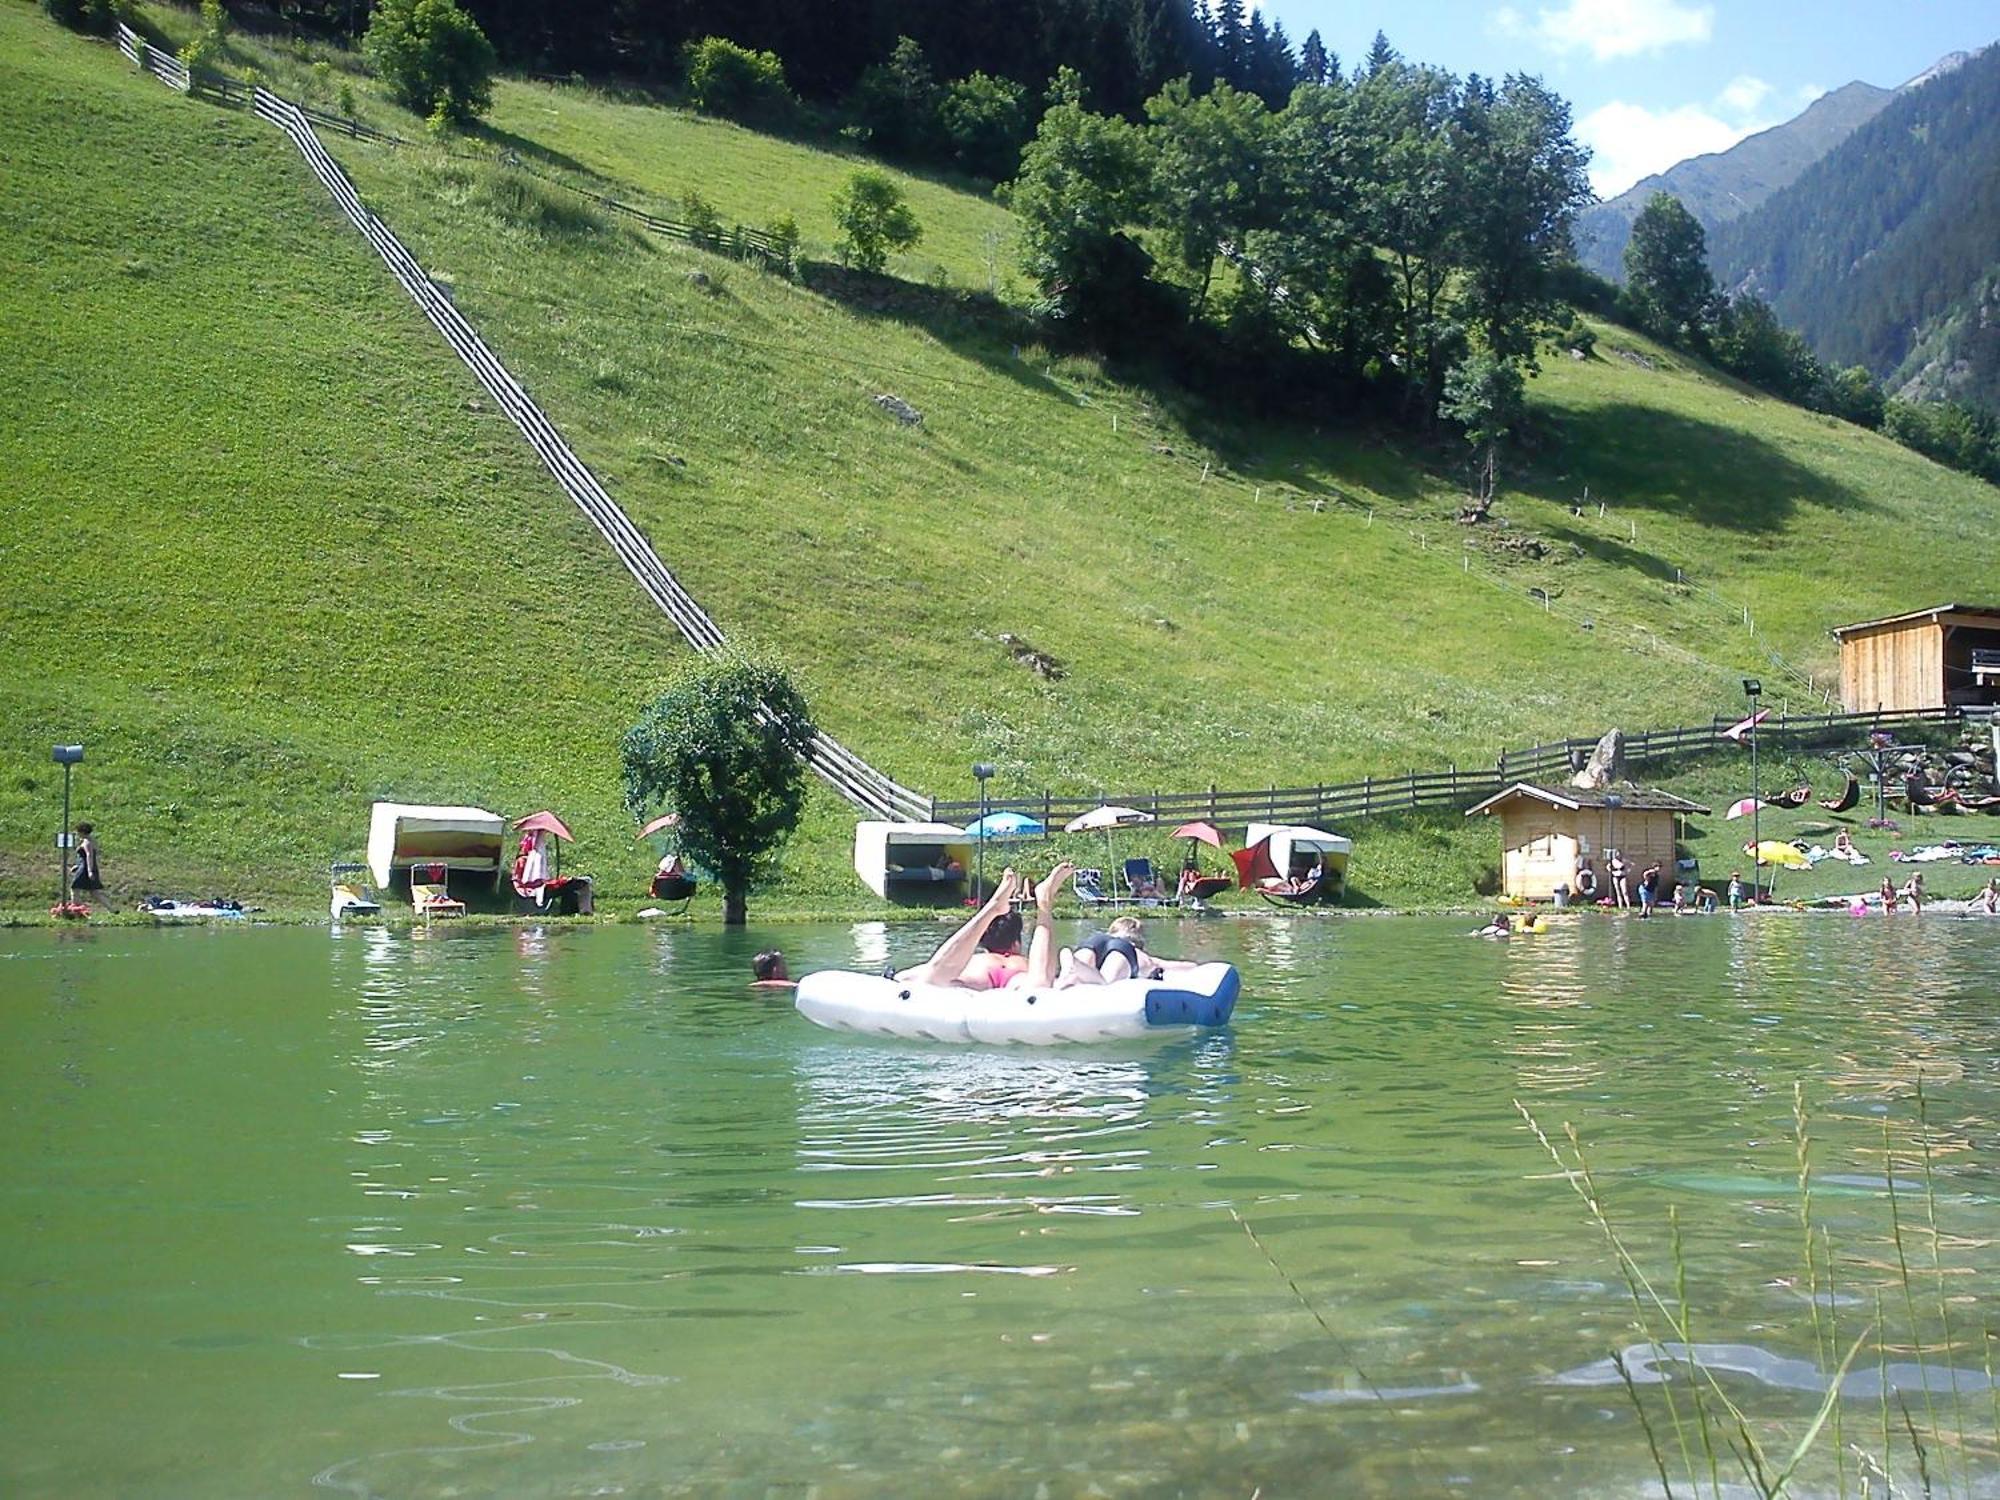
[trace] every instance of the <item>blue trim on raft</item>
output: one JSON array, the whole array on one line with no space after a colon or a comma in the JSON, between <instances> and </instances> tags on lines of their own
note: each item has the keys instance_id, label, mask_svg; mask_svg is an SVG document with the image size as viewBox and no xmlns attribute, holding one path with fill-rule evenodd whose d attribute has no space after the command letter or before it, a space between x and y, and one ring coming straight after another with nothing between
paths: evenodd
<instances>
[{"instance_id":1,"label":"blue trim on raft","mask_svg":"<svg viewBox=\"0 0 2000 1500\"><path fill-rule=\"evenodd\" d=\"M1163 987L1152 989L1145 998L1145 1019L1148 1025L1157 1026L1193 1025L1211 1027L1226 1025L1230 1018L1240 989L1240 976L1232 965L1214 994Z\"/></svg>"}]
</instances>

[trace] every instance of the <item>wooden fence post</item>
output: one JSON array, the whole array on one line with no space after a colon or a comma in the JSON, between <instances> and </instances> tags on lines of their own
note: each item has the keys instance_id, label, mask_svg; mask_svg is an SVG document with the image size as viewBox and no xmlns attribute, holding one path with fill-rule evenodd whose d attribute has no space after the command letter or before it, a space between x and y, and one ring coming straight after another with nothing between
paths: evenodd
<instances>
[{"instance_id":1,"label":"wooden fence post","mask_svg":"<svg viewBox=\"0 0 2000 1500\"><path fill-rule=\"evenodd\" d=\"M1209 821L1213 824L1217 822L1217 784L1212 781L1208 790L1209 802Z\"/></svg>"}]
</instances>

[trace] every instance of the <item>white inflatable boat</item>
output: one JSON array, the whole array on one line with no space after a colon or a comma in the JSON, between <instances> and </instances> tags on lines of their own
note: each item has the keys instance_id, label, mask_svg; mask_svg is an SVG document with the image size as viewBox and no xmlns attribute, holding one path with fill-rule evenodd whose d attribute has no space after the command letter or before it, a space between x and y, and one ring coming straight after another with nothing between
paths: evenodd
<instances>
[{"instance_id":1,"label":"white inflatable boat","mask_svg":"<svg viewBox=\"0 0 2000 1500\"><path fill-rule=\"evenodd\" d=\"M847 971L820 971L805 976L797 986L798 1012L823 1027L878 1035L949 1042L1045 1045L1127 1039L1158 1035L1166 1029L1221 1026L1228 1022L1239 990L1240 979L1233 965L1212 962L1156 980L1135 979L1063 989L1011 988L992 992L908 982Z\"/></svg>"}]
</instances>

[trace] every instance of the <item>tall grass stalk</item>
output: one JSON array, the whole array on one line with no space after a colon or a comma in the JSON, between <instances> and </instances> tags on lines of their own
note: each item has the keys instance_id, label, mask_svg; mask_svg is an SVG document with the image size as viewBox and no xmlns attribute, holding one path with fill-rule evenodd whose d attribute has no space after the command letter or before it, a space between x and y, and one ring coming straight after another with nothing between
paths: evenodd
<instances>
[{"instance_id":1,"label":"tall grass stalk","mask_svg":"<svg viewBox=\"0 0 2000 1500\"><path fill-rule=\"evenodd\" d=\"M1885 1117L1883 1124L1885 1169L1891 1215L1891 1226L1897 1269L1921 1383L1927 1429L1935 1435L1938 1427L1924 1343L1918 1323L1913 1284L1903 1232L1900 1196L1896 1179L1896 1162L1889 1123ZM1927 1457L1917 1441L1907 1404L1899 1394L1898 1400L1917 1460L1924 1493L1932 1493Z\"/></svg>"},{"instance_id":2,"label":"tall grass stalk","mask_svg":"<svg viewBox=\"0 0 2000 1500\"><path fill-rule=\"evenodd\" d=\"M1941 1254L1941 1237L1937 1218L1933 1147L1928 1119L1928 1103L1920 1071L1915 1081L1921 1160L1925 1192L1926 1226L1930 1238L1933 1280L1936 1288L1941 1335L1951 1381L1952 1406L1959 1461L1968 1494L1972 1491L1971 1459L1966 1440L1964 1405L1958 1386L1958 1343L1953 1330Z\"/></svg>"}]
</instances>

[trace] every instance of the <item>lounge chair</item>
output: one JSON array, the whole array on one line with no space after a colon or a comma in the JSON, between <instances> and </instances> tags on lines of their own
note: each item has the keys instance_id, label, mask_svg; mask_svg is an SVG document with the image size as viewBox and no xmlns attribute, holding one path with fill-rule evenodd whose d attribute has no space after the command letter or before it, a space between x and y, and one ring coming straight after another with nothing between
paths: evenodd
<instances>
[{"instance_id":1,"label":"lounge chair","mask_svg":"<svg viewBox=\"0 0 2000 1500\"><path fill-rule=\"evenodd\" d=\"M1853 774L1847 772L1842 790L1833 798L1819 799L1818 806L1829 812L1840 813L1850 811L1858 804L1860 795L1860 784Z\"/></svg>"},{"instance_id":2,"label":"lounge chair","mask_svg":"<svg viewBox=\"0 0 2000 1500\"><path fill-rule=\"evenodd\" d=\"M382 909L368 880L366 864L336 863L330 866L330 915L335 918L380 914Z\"/></svg>"},{"instance_id":3,"label":"lounge chair","mask_svg":"<svg viewBox=\"0 0 2000 1500\"><path fill-rule=\"evenodd\" d=\"M1189 865L1182 868L1177 894L1178 900L1197 904L1212 900L1231 887L1235 882L1228 877L1203 875L1198 866Z\"/></svg>"},{"instance_id":4,"label":"lounge chair","mask_svg":"<svg viewBox=\"0 0 2000 1500\"><path fill-rule=\"evenodd\" d=\"M1102 871L1094 868L1078 868L1072 874L1072 889L1078 901L1086 907L1114 906L1121 903L1104 892Z\"/></svg>"},{"instance_id":5,"label":"lounge chair","mask_svg":"<svg viewBox=\"0 0 2000 1500\"><path fill-rule=\"evenodd\" d=\"M424 918L464 916L466 910L465 903L449 896L447 887L448 871L444 864L412 866L410 887L413 910Z\"/></svg>"},{"instance_id":6,"label":"lounge chair","mask_svg":"<svg viewBox=\"0 0 2000 1500\"><path fill-rule=\"evenodd\" d=\"M1123 878L1128 895L1135 901L1143 903L1155 903L1166 899L1166 892L1156 874L1149 858L1136 857L1125 860L1123 870Z\"/></svg>"},{"instance_id":7,"label":"lounge chair","mask_svg":"<svg viewBox=\"0 0 2000 1500\"><path fill-rule=\"evenodd\" d=\"M1804 807L1812 798L1812 789L1809 782L1799 784L1787 792L1773 794L1765 798L1767 805L1776 808L1795 809Z\"/></svg>"},{"instance_id":8,"label":"lounge chair","mask_svg":"<svg viewBox=\"0 0 2000 1500\"><path fill-rule=\"evenodd\" d=\"M1957 810L1960 798L1956 790L1948 788L1932 788L1920 775L1912 775L1906 781L1904 794L1912 811L1927 811L1939 813L1953 812Z\"/></svg>"}]
</instances>

